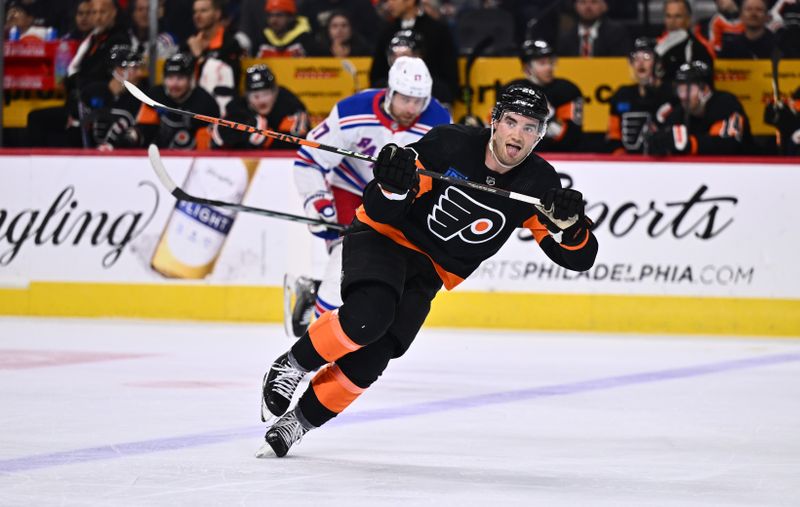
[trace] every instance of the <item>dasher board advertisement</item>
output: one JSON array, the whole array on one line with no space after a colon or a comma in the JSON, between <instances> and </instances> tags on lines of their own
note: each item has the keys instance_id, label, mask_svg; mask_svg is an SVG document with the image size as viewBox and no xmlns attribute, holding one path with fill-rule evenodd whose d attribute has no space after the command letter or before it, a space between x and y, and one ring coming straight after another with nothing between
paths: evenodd
<instances>
[{"instance_id":1,"label":"dasher board advertisement","mask_svg":"<svg viewBox=\"0 0 800 507\"><path fill-rule=\"evenodd\" d=\"M562 184L580 189L588 200L587 213L595 222L600 248L595 267L583 274L568 272L550 262L523 229L494 257L486 261L458 290L538 293L800 298L800 265L795 261L800 241L793 228L800 220L795 194L800 185L800 174L793 165L768 163L567 161L554 159L553 163L562 176ZM0 188L0 283L13 286L35 281L56 281L173 284L180 283L280 286L284 272L313 272L324 258L323 242L312 237L302 224L177 202L159 184L144 156L107 157L3 156L3 178L10 183ZM176 182L200 196L230 200L302 215L301 203L292 181L292 158L186 157L165 156L165 165Z\"/></svg>"}]
</instances>

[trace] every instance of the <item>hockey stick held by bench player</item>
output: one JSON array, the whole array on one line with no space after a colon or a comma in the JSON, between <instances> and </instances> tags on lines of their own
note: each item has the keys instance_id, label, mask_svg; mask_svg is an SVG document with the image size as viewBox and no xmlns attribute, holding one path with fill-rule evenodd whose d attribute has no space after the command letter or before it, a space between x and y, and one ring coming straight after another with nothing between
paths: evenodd
<instances>
[{"instance_id":1,"label":"hockey stick held by bench player","mask_svg":"<svg viewBox=\"0 0 800 507\"><path fill-rule=\"evenodd\" d=\"M248 133L257 133L273 139L335 153L345 156L375 163L377 158L368 155L323 144L266 129L259 129L245 124L199 114L170 107L155 101L130 82L125 81L124 85L132 95L145 104L155 109L190 117L194 119L234 129ZM535 197L494 187L471 181L451 177L432 171L426 170L418 160L417 165L419 174L444 181L452 185L466 187L490 193L515 200L528 203L537 207L540 211L544 211L540 200Z\"/></svg>"},{"instance_id":2,"label":"hockey stick held by bench player","mask_svg":"<svg viewBox=\"0 0 800 507\"><path fill-rule=\"evenodd\" d=\"M238 211L253 213L258 215L276 218L311 225L320 225L332 229L341 231L346 228L339 224L325 222L302 216L233 203L203 198L189 194L179 187L170 177L167 172L162 160L157 146L151 144L148 149L148 154L151 165L164 187L175 197L179 200L185 201Z\"/></svg>"}]
</instances>

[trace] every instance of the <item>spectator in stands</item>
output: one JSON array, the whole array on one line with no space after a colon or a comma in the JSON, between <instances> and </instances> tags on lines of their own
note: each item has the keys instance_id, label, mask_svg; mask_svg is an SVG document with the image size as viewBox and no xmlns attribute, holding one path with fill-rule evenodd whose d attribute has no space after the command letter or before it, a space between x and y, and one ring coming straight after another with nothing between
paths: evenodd
<instances>
[{"instance_id":1,"label":"spectator in stands","mask_svg":"<svg viewBox=\"0 0 800 507\"><path fill-rule=\"evenodd\" d=\"M265 7L267 19L267 27L263 32L259 41L256 45L256 53L259 58L274 57L303 57L317 54L317 50L308 20L303 16L298 16L295 0L267 0Z\"/></svg>"},{"instance_id":2,"label":"spectator in stands","mask_svg":"<svg viewBox=\"0 0 800 507\"><path fill-rule=\"evenodd\" d=\"M767 29L768 15L768 6L766 0L743 0L741 19L744 32L726 40L719 55L720 58L743 59L768 59L771 55L776 42L775 35Z\"/></svg>"},{"instance_id":3,"label":"spectator in stands","mask_svg":"<svg viewBox=\"0 0 800 507\"><path fill-rule=\"evenodd\" d=\"M175 39L181 44L188 38L196 33L193 18L193 6L194 0L170 0L164 3L164 26L165 30L174 35ZM261 10L263 10L263 0L261 0Z\"/></svg>"},{"instance_id":4,"label":"spectator in stands","mask_svg":"<svg viewBox=\"0 0 800 507\"><path fill-rule=\"evenodd\" d=\"M153 109L145 104L141 104L133 132L125 133L136 145L145 146L154 143L161 148L178 149L208 149L210 145L210 130L206 123L185 116ZM165 61L163 69L164 80L163 85L151 88L148 95L156 101L169 107L188 110L198 114L216 117L220 116L220 110L213 96L194 83L195 64L191 54L178 53Z\"/></svg>"},{"instance_id":5,"label":"spectator in stands","mask_svg":"<svg viewBox=\"0 0 800 507\"><path fill-rule=\"evenodd\" d=\"M69 32L62 37L63 40L72 40L80 42L90 33L93 28L91 14L91 0L81 0L75 5L73 20L73 24L70 28Z\"/></svg>"},{"instance_id":6,"label":"spectator in stands","mask_svg":"<svg viewBox=\"0 0 800 507\"><path fill-rule=\"evenodd\" d=\"M711 45L715 52L719 52L722 48L725 41L732 36L743 32L744 28L739 17L739 8L740 0L715 0L717 11L711 18L702 22L697 25L695 35L704 37Z\"/></svg>"},{"instance_id":7,"label":"spectator in stands","mask_svg":"<svg viewBox=\"0 0 800 507\"><path fill-rule=\"evenodd\" d=\"M357 35L371 47L375 43L383 23L370 0L306 0L300 3L299 13L307 18L310 24L312 32L317 34L322 32L324 27L328 26L333 13L344 13L350 21L353 33Z\"/></svg>"},{"instance_id":8,"label":"spectator in stands","mask_svg":"<svg viewBox=\"0 0 800 507\"><path fill-rule=\"evenodd\" d=\"M5 27L6 35L14 27L18 32L17 40L28 40L32 39L45 40L47 28L40 26L34 26L35 16L31 3L16 0L9 3L6 14Z\"/></svg>"},{"instance_id":9,"label":"spectator in stands","mask_svg":"<svg viewBox=\"0 0 800 507\"><path fill-rule=\"evenodd\" d=\"M135 118L142 103L127 91L123 84L126 80L140 87L148 88L142 72L142 53L129 45L116 45L110 50L108 63L113 77L106 83L95 81L81 90L81 99L87 114L87 133L90 147L96 147L103 151L109 151L117 147L123 148L136 146L135 139L126 135L135 124Z\"/></svg>"},{"instance_id":10,"label":"spectator in stands","mask_svg":"<svg viewBox=\"0 0 800 507\"><path fill-rule=\"evenodd\" d=\"M523 44L520 57L525 75L524 79L515 80L507 84L505 88L520 84L528 86L532 84L542 91L547 99L550 112L545 136L537 147L538 151L550 151L573 152L581 148L583 117L583 97L579 88L569 80L554 77L556 58L552 47L545 40L528 40Z\"/></svg>"},{"instance_id":11,"label":"spectator in stands","mask_svg":"<svg viewBox=\"0 0 800 507\"><path fill-rule=\"evenodd\" d=\"M715 90L713 84L713 71L704 61L695 61L682 65L677 72L674 80L675 88L675 96L670 106L659 110L657 117L660 126L647 140L652 155L692 155L697 154L734 155L748 153L751 148L752 139L749 122L741 104L733 94Z\"/></svg>"},{"instance_id":12,"label":"spectator in stands","mask_svg":"<svg viewBox=\"0 0 800 507\"><path fill-rule=\"evenodd\" d=\"M574 0L574 6L578 21L577 26L571 30L561 35L558 44L558 55L565 56L597 57L620 56L628 54L631 48L631 41L626 27L622 24L606 18L605 14L608 8L605 0Z\"/></svg>"},{"instance_id":13,"label":"spectator in stands","mask_svg":"<svg viewBox=\"0 0 800 507\"><path fill-rule=\"evenodd\" d=\"M319 43L319 56L347 57L366 56L371 55L372 51L368 43L361 37L359 33L353 32L352 25L348 16L344 11L335 11L327 17L327 22L321 35Z\"/></svg>"},{"instance_id":14,"label":"spectator in stands","mask_svg":"<svg viewBox=\"0 0 800 507\"><path fill-rule=\"evenodd\" d=\"M142 45L144 49L143 58L149 58L149 27L150 23L149 8L150 0L135 0L129 4L131 12L131 30L138 43ZM163 30L159 23L159 29L156 42L157 58L162 59L168 58L177 52L179 48L176 40L173 35ZM158 12L158 18L160 22L164 15L164 5L166 0L154 0L159 3Z\"/></svg>"},{"instance_id":15,"label":"spectator in stands","mask_svg":"<svg viewBox=\"0 0 800 507\"><path fill-rule=\"evenodd\" d=\"M634 50L628 55L631 72L636 84L621 86L611 98L609 106L609 121L606 136L607 151L617 154L626 153L650 153L645 141L654 125L658 109L669 102L671 95L664 87L660 86L660 66L655 49L655 41L647 38L637 38L634 44Z\"/></svg>"},{"instance_id":16,"label":"spectator in stands","mask_svg":"<svg viewBox=\"0 0 800 507\"><path fill-rule=\"evenodd\" d=\"M92 33L83 40L69 65L65 85L67 97L65 106L35 110L29 113L26 134L29 146L88 146L88 139L85 129L85 119L79 98L80 90L94 82L108 83L112 76L112 70L108 65L110 49L116 45L132 44L127 25L114 0L91 0Z\"/></svg>"},{"instance_id":17,"label":"spectator in stands","mask_svg":"<svg viewBox=\"0 0 800 507\"><path fill-rule=\"evenodd\" d=\"M430 17L421 10L419 0L386 0L386 9L394 20L384 30L379 38L374 51L370 75L370 82L373 87L377 87L377 83L387 81L389 67L386 56L392 38L400 29L411 29L420 34L426 46L436 50L426 51L423 59L435 82L440 81L445 85L438 90L434 90L434 97L444 104L452 104L460 91L458 77L457 54L452 35L447 25Z\"/></svg>"},{"instance_id":18,"label":"spectator in stands","mask_svg":"<svg viewBox=\"0 0 800 507\"><path fill-rule=\"evenodd\" d=\"M664 83L671 83L678 69L682 64L697 60L705 62L709 68L713 68L713 49L707 41L703 41L690 31L692 23L692 9L688 0L664 0L664 11L665 31L659 39L656 48L656 52L659 56L664 69Z\"/></svg>"},{"instance_id":19,"label":"spectator in stands","mask_svg":"<svg viewBox=\"0 0 800 507\"><path fill-rule=\"evenodd\" d=\"M267 129L304 139L309 129L309 118L305 107L298 97L286 88L279 86L274 75L265 64L257 64L248 68L245 74L245 84L246 96L231 103L225 116L229 120L250 125L260 129ZM256 133L250 134L215 124L212 131L212 140L214 148L255 150L272 149L296 149L296 145Z\"/></svg>"},{"instance_id":20,"label":"spectator in stands","mask_svg":"<svg viewBox=\"0 0 800 507\"><path fill-rule=\"evenodd\" d=\"M223 0L195 0L193 6L193 18L197 33L189 37L181 47L181 52L189 52L195 59L197 66L198 85L214 96L219 106L220 110L224 111L226 105L236 94L236 90L240 77L240 59L242 55L242 50L236 38L222 23L223 9Z\"/></svg>"}]
</instances>

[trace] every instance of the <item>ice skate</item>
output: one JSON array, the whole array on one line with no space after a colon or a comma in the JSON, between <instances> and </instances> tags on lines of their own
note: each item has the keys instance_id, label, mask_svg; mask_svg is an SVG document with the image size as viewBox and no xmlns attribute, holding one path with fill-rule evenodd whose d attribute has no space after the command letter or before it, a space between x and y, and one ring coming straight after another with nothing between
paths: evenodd
<instances>
[{"instance_id":1,"label":"ice skate","mask_svg":"<svg viewBox=\"0 0 800 507\"><path fill-rule=\"evenodd\" d=\"M269 370L264 376L262 384L262 395L261 416L262 422L267 422L284 414L290 405L292 397L297 387L308 372L304 370L290 357L291 352L287 352L276 359Z\"/></svg>"},{"instance_id":2,"label":"ice skate","mask_svg":"<svg viewBox=\"0 0 800 507\"><path fill-rule=\"evenodd\" d=\"M302 276L296 279L287 273L284 277L284 325L286 334L291 338L299 338L304 334L311 322L319 286L321 281Z\"/></svg>"},{"instance_id":3,"label":"ice skate","mask_svg":"<svg viewBox=\"0 0 800 507\"><path fill-rule=\"evenodd\" d=\"M277 457L284 457L288 452L292 445L300 441L305 434L313 427L308 423L301 423L302 416L297 415L300 409L296 408L281 417L276 423L267 430L265 437L265 442L256 454L256 458L264 458L273 455Z\"/></svg>"}]
</instances>

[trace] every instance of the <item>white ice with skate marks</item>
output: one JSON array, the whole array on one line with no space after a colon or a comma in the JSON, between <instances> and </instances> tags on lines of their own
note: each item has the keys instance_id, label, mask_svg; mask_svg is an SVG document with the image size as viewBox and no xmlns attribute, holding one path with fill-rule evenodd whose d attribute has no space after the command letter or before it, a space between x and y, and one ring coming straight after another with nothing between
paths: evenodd
<instances>
[{"instance_id":1,"label":"white ice with skate marks","mask_svg":"<svg viewBox=\"0 0 800 507\"><path fill-rule=\"evenodd\" d=\"M405 357L393 362L378 382L337 419L309 434L282 459L254 459L264 434L257 407L263 372L289 346L279 326L4 319L0 321L0 404L0 505L342 505L353 506L396 505L672 505L796 506L800 474L800 341L664 337L424 330Z\"/></svg>"}]
</instances>

